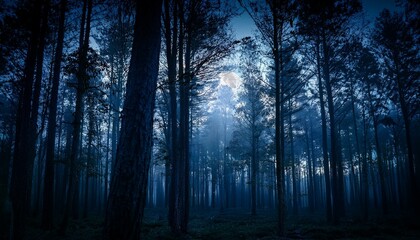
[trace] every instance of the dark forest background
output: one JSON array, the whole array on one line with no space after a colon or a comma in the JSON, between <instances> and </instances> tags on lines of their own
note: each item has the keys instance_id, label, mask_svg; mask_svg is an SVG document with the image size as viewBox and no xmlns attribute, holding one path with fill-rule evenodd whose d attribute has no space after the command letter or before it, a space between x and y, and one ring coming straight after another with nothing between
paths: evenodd
<instances>
[{"instance_id":1,"label":"dark forest background","mask_svg":"<svg viewBox=\"0 0 420 240\"><path fill-rule=\"evenodd\" d=\"M384 9L374 18L368 18L359 0L330 0L321 2L308 0L155 0L143 1L87 0L79 1L57 0L10 1L2 0L0 4L0 239L195 239L360 238L381 237L414 239L419 236L420 190L419 166L420 162L420 50L420 4L413 0L397 0L395 9ZM253 35L238 39L235 27L254 27ZM232 20L245 17L252 19L254 26L239 26Z\"/></svg>"}]
</instances>

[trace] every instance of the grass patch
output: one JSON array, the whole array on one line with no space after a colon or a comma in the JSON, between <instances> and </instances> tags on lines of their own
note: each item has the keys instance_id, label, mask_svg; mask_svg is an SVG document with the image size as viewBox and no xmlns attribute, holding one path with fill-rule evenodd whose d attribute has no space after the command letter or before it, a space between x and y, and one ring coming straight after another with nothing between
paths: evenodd
<instances>
[{"instance_id":1,"label":"grass patch","mask_svg":"<svg viewBox=\"0 0 420 240\"><path fill-rule=\"evenodd\" d=\"M261 239L265 240L276 239L396 239L403 240L420 239L420 221L416 219L399 216L392 216L373 218L367 222L351 219L345 219L338 225L327 224L323 215L304 215L297 217L288 217L287 221L285 238L276 237L277 219L274 211L259 211L256 216L252 216L249 212L242 210L229 209L224 211L217 210L191 211L188 234L181 236L173 236L167 222L165 209L146 209L142 229L141 239L152 240L191 240L195 239L216 240L224 239L235 240L242 240ZM65 237L58 235L56 229L48 232L43 231L40 226L40 219L31 219L28 224L28 232L31 240L57 240L61 239L76 240L98 240L102 239L103 218L92 216L85 219L71 220Z\"/></svg>"}]
</instances>

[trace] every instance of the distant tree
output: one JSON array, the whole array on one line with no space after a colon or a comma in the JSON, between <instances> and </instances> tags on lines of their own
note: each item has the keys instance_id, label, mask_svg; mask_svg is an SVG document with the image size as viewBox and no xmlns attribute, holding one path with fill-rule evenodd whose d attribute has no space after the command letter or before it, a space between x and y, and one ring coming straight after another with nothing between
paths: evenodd
<instances>
[{"instance_id":1,"label":"distant tree","mask_svg":"<svg viewBox=\"0 0 420 240\"><path fill-rule=\"evenodd\" d=\"M285 105L283 80L281 76L285 62L284 55L296 50L295 42L295 37L292 30L294 21L296 16L295 6L295 1L283 0L284 1L271 0L266 2L253 0L238 0L241 5L252 18L260 33L264 42L270 50L270 56L273 60L274 66L274 82L275 100L274 104L275 126L275 142L276 165L276 177L278 204L278 213L279 217L278 226L278 234L282 237L285 233L285 221L286 211L284 187L284 171L285 153L284 155L285 143L284 113Z\"/></svg>"},{"instance_id":2,"label":"distant tree","mask_svg":"<svg viewBox=\"0 0 420 240\"><path fill-rule=\"evenodd\" d=\"M420 89L420 70L419 72L420 57L418 53L419 45L418 37L415 33L416 30L415 25L406 21L401 13L392 13L388 10L383 10L380 14L375 23L375 27L372 35L372 39L379 55L383 60L382 65L385 71L385 75L387 79L388 93L389 97L395 104L399 106L404 123L406 143L408 159L408 178L410 186L411 202L411 206L418 208L417 203L420 198L419 189L417 185L415 166L411 134L411 121L413 117L419 114L420 98L420 92L417 90Z\"/></svg>"},{"instance_id":3,"label":"distant tree","mask_svg":"<svg viewBox=\"0 0 420 240\"><path fill-rule=\"evenodd\" d=\"M330 159L332 180L332 220L337 224L344 211L344 198L343 187L340 183L342 178L341 163L340 161L341 151L338 145L338 132L333 93L334 79L333 75L337 68L333 68L341 61L339 57L337 58L340 47L340 39L342 39L346 31L346 26L351 16L361 10L361 4L358 0L352 1L331 1L333 0L320 3L311 1L300 1L300 28L302 32L315 38L317 45L317 51L320 57L318 73L320 73L324 81L326 96L326 101L328 105L328 112L330 129ZM321 82L319 92L323 91ZM329 212L327 212L327 219L329 220ZM323 124L324 129L327 124ZM326 156L324 154L324 161Z\"/></svg>"},{"instance_id":4,"label":"distant tree","mask_svg":"<svg viewBox=\"0 0 420 240\"><path fill-rule=\"evenodd\" d=\"M107 85L109 92L109 103L111 118L111 140L111 161L106 162L108 166L107 176L115 163L117 143L121 124L121 106L125 90L125 86L127 75L133 31L134 19L133 21L134 3L135 2L109 0L109 2L105 1L106 7L110 9L104 19L107 24L100 26L101 35L94 35L96 41L99 43L101 55L106 61L108 63L107 74L109 81ZM106 187L105 195L107 196L107 189Z\"/></svg>"},{"instance_id":5,"label":"distant tree","mask_svg":"<svg viewBox=\"0 0 420 240\"><path fill-rule=\"evenodd\" d=\"M262 133L264 128L264 116L266 113L266 108L264 104L264 95L262 81L262 75L258 65L259 59L258 48L254 40L249 39L244 42L241 51L240 60L241 64L240 65L242 84L242 88L239 94L239 101L237 106L236 113L240 128L243 135L247 139L251 162L250 161L251 175L251 214L256 216L257 198L257 194L256 190L257 182L257 178L259 170L258 151Z\"/></svg>"},{"instance_id":6,"label":"distant tree","mask_svg":"<svg viewBox=\"0 0 420 240\"><path fill-rule=\"evenodd\" d=\"M186 233L188 224L190 191L189 183L190 177L190 118L191 108L192 88L197 88L199 80L204 80L209 77L214 77L215 73L213 67L228 55L230 54L237 42L232 40L231 35L227 30L227 24L229 19L232 15L221 6L228 6L228 0L222 4L219 2L212 2L201 0L193 0L191 1L178 1L179 30L178 41L178 69L179 103L179 120L177 136L177 154L175 155L178 159L172 159L173 163L171 179L171 188L175 188L175 192L171 191L171 197L169 205L169 212L168 216L172 231L176 234ZM173 208L170 204L175 204Z\"/></svg>"},{"instance_id":7,"label":"distant tree","mask_svg":"<svg viewBox=\"0 0 420 240\"><path fill-rule=\"evenodd\" d=\"M365 91L363 92L366 102L369 114L372 121L374 132L374 137L376 149L376 156L378 164L380 186L382 201L382 209L384 214L388 214L388 208L387 191L385 181L385 164L383 159L383 155L381 150L381 146L379 141L378 128L383 117L383 113L385 109L386 100L384 98L383 89L380 82L379 69L376 58L374 56L367 48L362 48L360 58L356 64L356 75L363 83ZM364 206L364 211L365 219L367 216L367 206Z\"/></svg>"}]
</instances>

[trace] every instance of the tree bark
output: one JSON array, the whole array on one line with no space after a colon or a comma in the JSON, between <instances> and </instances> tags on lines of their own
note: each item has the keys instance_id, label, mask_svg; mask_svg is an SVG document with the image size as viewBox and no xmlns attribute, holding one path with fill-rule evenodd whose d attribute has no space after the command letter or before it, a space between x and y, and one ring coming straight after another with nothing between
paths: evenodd
<instances>
[{"instance_id":1,"label":"tree bark","mask_svg":"<svg viewBox=\"0 0 420 240\"><path fill-rule=\"evenodd\" d=\"M137 10L131 61L128 76L121 129L116 158L115 166L112 177L108 201L104 230L104 239L139 239L141 226L145 203L148 172L151 158L153 126L153 118L159 62L160 46L160 21L162 1L151 1L142 1L137 4Z\"/></svg>"}]
</instances>

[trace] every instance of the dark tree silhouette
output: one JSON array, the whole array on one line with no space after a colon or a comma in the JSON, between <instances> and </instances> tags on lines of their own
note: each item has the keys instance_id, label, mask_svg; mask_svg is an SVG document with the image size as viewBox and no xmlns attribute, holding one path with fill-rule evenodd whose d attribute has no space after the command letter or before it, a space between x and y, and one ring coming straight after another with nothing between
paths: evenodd
<instances>
[{"instance_id":1,"label":"dark tree silhouette","mask_svg":"<svg viewBox=\"0 0 420 240\"><path fill-rule=\"evenodd\" d=\"M27 215L30 209L31 193L31 186L35 154L38 110L39 100L40 76L39 68L36 70L38 75L35 81L34 76L36 66L42 63L41 59L43 55L44 47L45 30L48 18L49 4L45 1L40 0L35 2L30 6L33 7L30 39L25 64L20 92L16 121L16 129L12 172L11 181L10 196L12 203L12 218L13 220L11 234L11 239L24 239L26 231L26 221Z\"/></svg>"},{"instance_id":2,"label":"dark tree silhouette","mask_svg":"<svg viewBox=\"0 0 420 240\"><path fill-rule=\"evenodd\" d=\"M136 17L132 54L127 82L127 91L124 104L120 139L118 145L115 165L111 180L104 230L104 239L139 239L140 231L145 203L148 173L151 156L152 144L153 118L159 61L160 45L160 18L162 7L162 0L159 1L142 1L137 4Z\"/></svg>"},{"instance_id":3,"label":"dark tree silhouette","mask_svg":"<svg viewBox=\"0 0 420 240\"><path fill-rule=\"evenodd\" d=\"M60 14L56 50L55 49L54 69L50 102L49 107L48 128L46 152L45 177L44 183L43 208L43 227L47 230L52 229L53 225L54 194L54 179L55 175L54 166L54 153L56 138L56 124L58 91L61 69L62 58L65 27L65 16L67 5L67 0L62 0L60 4Z\"/></svg>"},{"instance_id":4,"label":"dark tree silhouette","mask_svg":"<svg viewBox=\"0 0 420 240\"><path fill-rule=\"evenodd\" d=\"M401 13L392 13L388 10L384 10L380 14L375 23L375 27L372 38L379 53L384 61L385 73L389 81L389 96L391 100L398 104L403 118L408 159L408 179L410 186L410 198L411 205L420 211L417 203L420 198L419 189L417 184L412 142L411 135L411 120L418 112L420 95L419 91L420 85L419 81L420 73L418 66L420 59L418 52L418 36L415 35L415 25L409 22L405 21Z\"/></svg>"}]
</instances>

